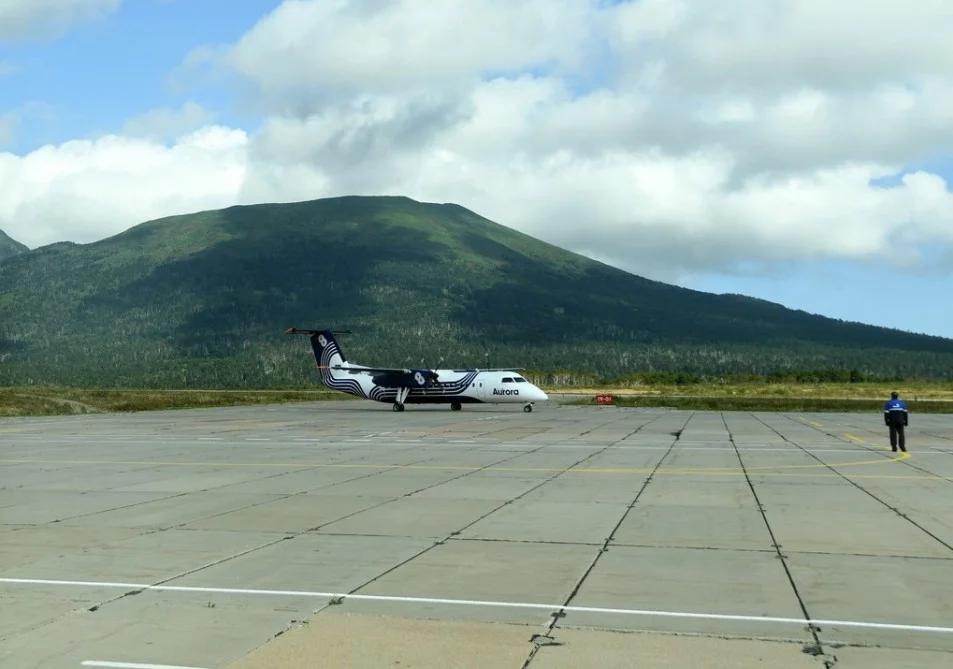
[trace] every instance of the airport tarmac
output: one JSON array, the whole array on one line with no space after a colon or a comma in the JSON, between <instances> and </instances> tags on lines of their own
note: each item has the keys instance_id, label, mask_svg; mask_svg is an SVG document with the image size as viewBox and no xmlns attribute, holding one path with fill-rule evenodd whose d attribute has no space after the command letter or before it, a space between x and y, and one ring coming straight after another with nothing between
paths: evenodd
<instances>
[{"instance_id":1,"label":"airport tarmac","mask_svg":"<svg viewBox=\"0 0 953 669\"><path fill-rule=\"evenodd\" d=\"M891 454L880 415L705 412L543 404L529 415L514 407L416 407L399 414L378 403L347 401L294 405L0 420L0 668L76 667L242 669L273 667L467 667L553 669L568 667L801 667L926 668L953 667L953 415L911 415L907 454Z\"/></svg>"}]
</instances>

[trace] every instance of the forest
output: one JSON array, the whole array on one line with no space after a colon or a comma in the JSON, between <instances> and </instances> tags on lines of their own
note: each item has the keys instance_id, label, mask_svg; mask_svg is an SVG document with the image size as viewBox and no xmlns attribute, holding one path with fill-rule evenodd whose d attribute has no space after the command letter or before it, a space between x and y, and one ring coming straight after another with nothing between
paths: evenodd
<instances>
[{"instance_id":1,"label":"forest","mask_svg":"<svg viewBox=\"0 0 953 669\"><path fill-rule=\"evenodd\" d=\"M147 221L115 236L88 245L64 242L10 254L0 259L0 386L44 384L110 388L312 388L318 382L308 341L283 335L285 327L347 329L354 333L340 341L347 358L360 364L442 367L519 367L554 384L643 383L649 379L684 384L731 379L770 379L802 382L953 378L953 340L837 320L738 295L715 295L652 281L534 239L455 204L420 203L404 197L343 197L296 203L243 206Z\"/></svg>"}]
</instances>

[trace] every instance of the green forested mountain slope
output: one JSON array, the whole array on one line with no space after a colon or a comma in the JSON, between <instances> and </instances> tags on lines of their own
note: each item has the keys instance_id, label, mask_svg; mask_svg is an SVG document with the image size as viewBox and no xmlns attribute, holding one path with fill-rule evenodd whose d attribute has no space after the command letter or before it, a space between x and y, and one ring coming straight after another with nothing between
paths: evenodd
<instances>
[{"instance_id":1,"label":"green forested mountain slope","mask_svg":"<svg viewBox=\"0 0 953 669\"><path fill-rule=\"evenodd\" d=\"M28 247L12 239L2 230L0 230L0 262L9 257L29 251Z\"/></svg>"},{"instance_id":2,"label":"green forested mountain slope","mask_svg":"<svg viewBox=\"0 0 953 669\"><path fill-rule=\"evenodd\" d=\"M0 384L49 382L104 386L243 387L317 383L307 342L282 335L284 327L330 327L355 331L341 343L351 360L372 365L419 364L453 366L516 365L529 368L592 370L609 377L650 369L708 372L760 372L781 368L854 367L885 375L948 375L953 369L953 341L825 318L745 297L702 293L647 280L544 243L451 204L424 204L402 197L346 197L299 203L245 206L149 221L114 237L90 244L58 243L5 259L0 268Z\"/></svg>"}]
</instances>

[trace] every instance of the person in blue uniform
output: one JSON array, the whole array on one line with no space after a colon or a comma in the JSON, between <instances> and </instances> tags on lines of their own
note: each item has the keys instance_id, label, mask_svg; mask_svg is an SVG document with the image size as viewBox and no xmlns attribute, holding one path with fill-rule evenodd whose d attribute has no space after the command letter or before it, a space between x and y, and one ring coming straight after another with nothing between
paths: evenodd
<instances>
[{"instance_id":1,"label":"person in blue uniform","mask_svg":"<svg viewBox=\"0 0 953 669\"><path fill-rule=\"evenodd\" d=\"M897 451L898 447L902 452L906 452L905 443L905 434L904 430L908 423L909 419L907 405L903 401L899 399L897 392L891 392L891 399L886 402L884 408L884 416L885 424L889 427L890 441L893 453Z\"/></svg>"}]
</instances>

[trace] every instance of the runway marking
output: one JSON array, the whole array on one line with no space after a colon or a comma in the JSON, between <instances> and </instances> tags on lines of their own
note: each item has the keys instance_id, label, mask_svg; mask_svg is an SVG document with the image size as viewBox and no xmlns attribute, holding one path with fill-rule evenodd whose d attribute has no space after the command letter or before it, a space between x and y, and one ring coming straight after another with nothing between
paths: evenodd
<instances>
[{"instance_id":1,"label":"runway marking","mask_svg":"<svg viewBox=\"0 0 953 669\"><path fill-rule=\"evenodd\" d=\"M859 444L865 444L866 440L862 438L856 436L849 433L845 433L845 437L849 440Z\"/></svg>"},{"instance_id":2,"label":"runway marking","mask_svg":"<svg viewBox=\"0 0 953 669\"><path fill-rule=\"evenodd\" d=\"M110 668L119 669L205 669L200 667L194 667L178 665L156 664L121 662L102 661L94 660L88 660L81 663L81 666Z\"/></svg>"},{"instance_id":3,"label":"runway marking","mask_svg":"<svg viewBox=\"0 0 953 669\"><path fill-rule=\"evenodd\" d=\"M772 623L804 625L820 625L947 634L953 634L953 627L913 625L908 624L778 617L638 609L629 609L521 602L415 597L403 596L369 595L312 591L253 589L159 585L129 583L35 579L0 578L0 583L27 585L42 585L128 589L132 591L145 591L190 592L208 594L223 594L340 599L349 599L359 601L393 602L416 604L433 604L453 606L517 608L584 613L599 613L620 615Z\"/></svg>"}]
</instances>

